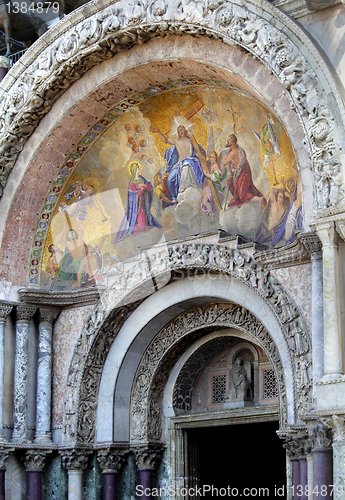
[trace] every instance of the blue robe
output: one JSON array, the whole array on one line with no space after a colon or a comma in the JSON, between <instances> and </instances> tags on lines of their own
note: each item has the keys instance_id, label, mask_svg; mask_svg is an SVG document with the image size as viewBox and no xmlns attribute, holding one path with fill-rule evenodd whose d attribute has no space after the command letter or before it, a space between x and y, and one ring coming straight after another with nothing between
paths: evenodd
<instances>
[{"instance_id":1,"label":"blue robe","mask_svg":"<svg viewBox=\"0 0 345 500\"><path fill-rule=\"evenodd\" d=\"M126 212L121 222L115 239L113 242L114 244L124 239L132 234L133 229L136 222L139 209L139 204L140 202L137 191L131 191L129 187L128 191ZM144 197L144 209L147 220L147 225L148 229L155 227L161 228L162 227L150 212L152 204L153 198L153 192L151 191L144 190L141 195ZM145 184L150 183L144 177L140 176L142 180Z\"/></svg>"},{"instance_id":2,"label":"blue robe","mask_svg":"<svg viewBox=\"0 0 345 500\"><path fill-rule=\"evenodd\" d=\"M204 175L200 161L197 157L194 147L192 145L192 154L179 162L179 157L176 146L172 146L166 150L164 154L164 158L166 162L166 173L170 175L168 175L168 186L171 194L174 199L177 199L178 194L179 190L182 168L187 164L191 165L197 182L201 185L204 179ZM205 154L204 149L199 145L201 151L204 156Z\"/></svg>"}]
</instances>

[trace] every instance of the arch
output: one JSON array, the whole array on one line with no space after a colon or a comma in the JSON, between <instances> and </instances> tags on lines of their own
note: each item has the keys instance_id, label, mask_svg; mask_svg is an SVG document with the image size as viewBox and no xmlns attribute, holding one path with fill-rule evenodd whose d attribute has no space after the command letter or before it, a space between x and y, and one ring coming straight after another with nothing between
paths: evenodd
<instances>
[{"instance_id":1,"label":"arch","mask_svg":"<svg viewBox=\"0 0 345 500\"><path fill-rule=\"evenodd\" d=\"M282 428L296 423L298 418L292 407L290 389L294 392L294 388L289 386L289 378L294 373L293 366L291 373L288 364L288 360L281 361L284 356L284 347L278 344L277 333L273 329L271 335L257 318L242 306L223 303L215 303L197 307L180 315L157 334L146 350L140 361L134 380L130 409L131 420L130 427L130 442L160 441L162 437L162 419L163 395L171 365L175 363L175 356L178 357L179 345L189 336L198 330L221 327L236 328L246 333L261 345L268 356L275 371L280 395L281 423Z\"/></svg>"},{"instance_id":2,"label":"arch","mask_svg":"<svg viewBox=\"0 0 345 500\"><path fill-rule=\"evenodd\" d=\"M115 440L124 441L129 440L129 423L115 417L115 430L112 426L114 402L116 398L124 405L114 410L129 415L130 393L137 366L146 347L167 322L189 307L216 301L232 302L245 309L269 332L276 347L283 366L286 383L287 419L289 423L297 422L299 413L306 411L311 401L310 386L303 383L302 371L310 361L310 338L303 320L293 302L269 271L254 263L252 257L244 256L237 250L232 250L223 245L216 245L222 256L210 255L210 245L204 244L204 255L209 254L203 264L191 263L188 268L204 274L178 280L177 271L189 270L182 258L173 262L167 259L166 265L156 276L156 281L172 271L176 274L174 281L150 296L142 302L134 302L137 290L143 291L146 280L139 281L132 290L107 290L89 318L78 341L72 361L67 384L66 403L74 408L65 408L65 441L94 441L96 413L98 407L97 440L101 442ZM121 385L123 392L115 392ZM117 422L121 425L116 429ZM122 382L117 384L122 376Z\"/></svg>"}]
</instances>

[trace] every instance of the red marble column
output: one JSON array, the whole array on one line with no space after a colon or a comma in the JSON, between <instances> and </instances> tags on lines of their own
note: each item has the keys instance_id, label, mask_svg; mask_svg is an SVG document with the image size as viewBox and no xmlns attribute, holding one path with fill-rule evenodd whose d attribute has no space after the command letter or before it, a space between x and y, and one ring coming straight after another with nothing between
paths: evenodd
<instances>
[{"instance_id":1,"label":"red marble column","mask_svg":"<svg viewBox=\"0 0 345 500\"><path fill-rule=\"evenodd\" d=\"M139 467L138 471L139 475L138 484L139 488L145 493L139 497L143 500L146 500L154 498L151 493L152 491L154 480L154 475L155 469L151 468L144 468L140 469ZM147 492L149 494L144 494Z\"/></svg>"},{"instance_id":2,"label":"red marble column","mask_svg":"<svg viewBox=\"0 0 345 500\"><path fill-rule=\"evenodd\" d=\"M103 500L117 500L118 498L118 472L114 470L110 471L107 471L103 472Z\"/></svg>"},{"instance_id":3,"label":"red marble column","mask_svg":"<svg viewBox=\"0 0 345 500\"><path fill-rule=\"evenodd\" d=\"M26 473L26 500L42 500L42 477L43 471L37 471L27 470Z\"/></svg>"},{"instance_id":4,"label":"red marble column","mask_svg":"<svg viewBox=\"0 0 345 500\"><path fill-rule=\"evenodd\" d=\"M333 496L331 493L331 488L328 486L333 484L333 452L331 448L315 448L312 450L313 462L313 498L316 500L320 500L320 498L327 500L332 500Z\"/></svg>"},{"instance_id":5,"label":"red marble column","mask_svg":"<svg viewBox=\"0 0 345 500\"><path fill-rule=\"evenodd\" d=\"M5 500L5 469L0 469L0 500Z\"/></svg>"},{"instance_id":6,"label":"red marble column","mask_svg":"<svg viewBox=\"0 0 345 500\"><path fill-rule=\"evenodd\" d=\"M301 493L300 500L308 500L308 496L304 493L306 493L306 488L308 484L308 472L307 459L305 456L299 458L300 477Z\"/></svg>"}]
</instances>

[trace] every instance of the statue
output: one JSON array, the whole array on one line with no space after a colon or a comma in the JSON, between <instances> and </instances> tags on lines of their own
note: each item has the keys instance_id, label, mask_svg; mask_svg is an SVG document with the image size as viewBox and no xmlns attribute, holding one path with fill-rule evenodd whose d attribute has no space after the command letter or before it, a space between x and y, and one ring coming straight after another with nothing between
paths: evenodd
<instances>
[{"instance_id":1,"label":"statue","mask_svg":"<svg viewBox=\"0 0 345 500\"><path fill-rule=\"evenodd\" d=\"M245 406L252 404L253 396L251 377L251 365L250 361L246 361L241 357L237 357L233 364L233 366L230 375L230 388L229 395L225 403L225 408L229 408Z\"/></svg>"}]
</instances>

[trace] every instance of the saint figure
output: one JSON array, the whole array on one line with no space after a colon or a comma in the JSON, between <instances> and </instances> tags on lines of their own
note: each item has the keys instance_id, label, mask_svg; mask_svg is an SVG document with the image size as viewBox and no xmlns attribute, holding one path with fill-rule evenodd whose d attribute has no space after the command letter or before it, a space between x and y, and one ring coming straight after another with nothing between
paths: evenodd
<instances>
[{"instance_id":1,"label":"saint figure","mask_svg":"<svg viewBox=\"0 0 345 500\"><path fill-rule=\"evenodd\" d=\"M129 164L129 172L131 177L128 188L127 205L125 216L122 220L116 237L114 243L118 242L133 234L138 234L146 232L155 227L161 228L161 226L151 213L151 209L153 198L153 185L141 175L142 168L140 162L134 161Z\"/></svg>"}]
</instances>

